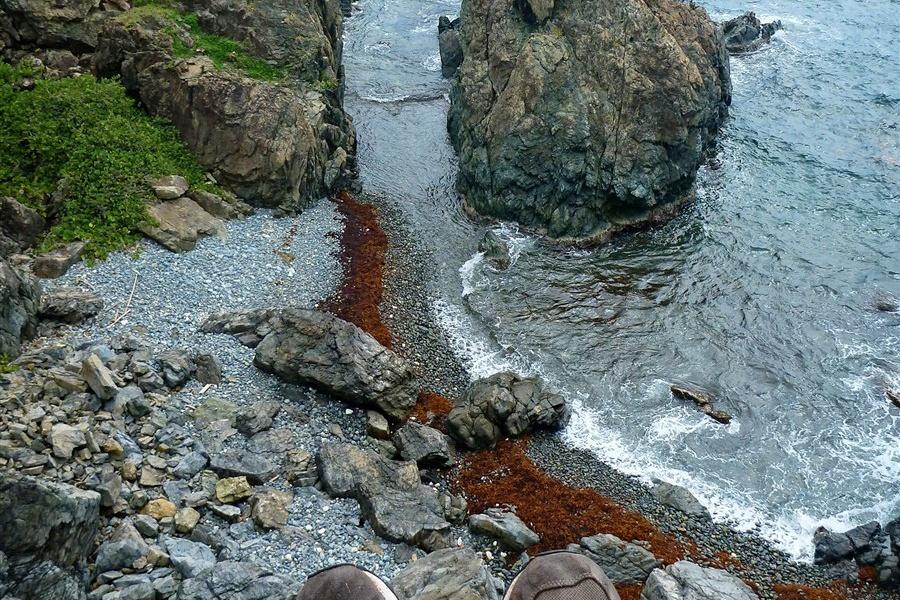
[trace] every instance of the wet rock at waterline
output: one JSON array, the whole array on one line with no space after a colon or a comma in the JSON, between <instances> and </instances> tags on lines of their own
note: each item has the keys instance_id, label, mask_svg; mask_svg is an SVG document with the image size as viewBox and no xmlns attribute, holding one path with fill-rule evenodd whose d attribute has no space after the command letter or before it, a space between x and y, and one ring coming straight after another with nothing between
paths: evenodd
<instances>
[{"instance_id":1,"label":"wet rock at waterline","mask_svg":"<svg viewBox=\"0 0 900 600\"><path fill-rule=\"evenodd\" d=\"M727 50L733 54L747 53L757 50L769 42L771 38L778 30L782 29L781 21L776 21L769 23L762 23L753 12L748 12L743 15L724 22L722 26Z\"/></svg>"},{"instance_id":2,"label":"wet rock at waterline","mask_svg":"<svg viewBox=\"0 0 900 600\"><path fill-rule=\"evenodd\" d=\"M571 415L570 407L562 396L547 389L543 381L537 378L525 378L505 371L477 381L468 387L460 401L454 406L446 420L447 431L454 438L468 448L478 449L491 447L504 436L517 437L527 432L539 429L558 430L567 424Z\"/></svg>"},{"instance_id":3,"label":"wet rock at waterline","mask_svg":"<svg viewBox=\"0 0 900 600\"><path fill-rule=\"evenodd\" d=\"M448 78L453 77L462 61L462 50L459 38L460 19L451 20L445 16L441 16L439 20L438 29L438 36L442 75L443 77Z\"/></svg>"},{"instance_id":4,"label":"wet rock at waterline","mask_svg":"<svg viewBox=\"0 0 900 600\"><path fill-rule=\"evenodd\" d=\"M498 269L503 270L509 267L511 261L509 245L504 241L493 231L487 231L479 243L478 250L484 254L485 260Z\"/></svg>"},{"instance_id":5,"label":"wet rock at waterline","mask_svg":"<svg viewBox=\"0 0 900 600\"><path fill-rule=\"evenodd\" d=\"M882 528L879 522L874 521L861 525L842 533L830 531L822 526L814 534L814 564L826 566L833 575L855 579L858 575L858 569L866 567L873 568L880 586L890 589L900 589L900 535L900 518Z\"/></svg>"},{"instance_id":6,"label":"wet rock at waterline","mask_svg":"<svg viewBox=\"0 0 900 600\"><path fill-rule=\"evenodd\" d=\"M666 217L679 204L693 197L693 183L705 151L726 116L731 97L729 62L721 31L701 7L672 0L661 0L650 5L632 0L593 0L571 4L501 0L466 0L462 3L460 38L464 57L452 89L448 123L451 139L460 159L459 186L468 207L481 214L518 222L558 240L584 242L601 241L618 229Z\"/></svg>"},{"instance_id":7,"label":"wet rock at waterline","mask_svg":"<svg viewBox=\"0 0 900 600\"><path fill-rule=\"evenodd\" d=\"M683 487L665 482L657 482L651 489L651 493L658 502L692 516L710 519L711 516L709 512L690 491Z\"/></svg>"},{"instance_id":8,"label":"wet rock at waterline","mask_svg":"<svg viewBox=\"0 0 900 600\"><path fill-rule=\"evenodd\" d=\"M313 385L351 404L377 409L395 421L404 419L416 402L415 377L410 365L402 358L383 346L371 336L352 324L326 313L301 309L270 309L213 314L201 327L207 333L230 333L249 346L257 348L254 363L262 370L273 373L286 381Z\"/></svg>"},{"instance_id":9,"label":"wet rock at waterline","mask_svg":"<svg viewBox=\"0 0 900 600\"><path fill-rule=\"evenodd\" d=\"M693 386L678 384L672 384L670 387L672 394L677 398L690 401L697 405L700 411L719 423L726 424L730 423L732 418L730 414L722 410L718 410L714 408L715 399L709 392Z\"/></svg>"}]
</instances>

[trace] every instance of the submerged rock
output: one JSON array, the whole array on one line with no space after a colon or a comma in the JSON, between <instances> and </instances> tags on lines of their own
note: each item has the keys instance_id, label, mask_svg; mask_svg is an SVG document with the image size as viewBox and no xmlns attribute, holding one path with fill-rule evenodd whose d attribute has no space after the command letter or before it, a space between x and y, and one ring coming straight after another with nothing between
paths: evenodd
<instances>
[{"instance_id":1,"label":"submerged rock","mask_svg":"<svg viewBox=\"0 0 900 600\"><path fill-rule=\"evenodd\" d=\"M485 259L498 269L503 270L509 267L510 262L509 246L493 231L488 230L478 245L478 250L483 253Z\"/></svg>"},{"instance_id":2,"label":"submerged rock","mask_svg":"<svg viewBox=\"0 0 900 600\"><path fill-rule=\"evenodd\" d=\"M714 404L715 400L711 394L699 388L691 386L679 384L673 384L669 387L673 395L678 398L691 401L695 403L700 411L719 423L726 424L730 423L732 418L730 414L725 411L715 409Z\"/></svg>"},{"instance_id":3,"label":"submerged rock","mask_svg":"<svg viewBox=\"0 0 900 600\"><path fill-rule=\"evenodd\" d=\"M650 4L633 0L591 0L575 3L556 3L545 0L463 0L460 35L463 59L452 89L448 124L451 140L460 157L459 188L468 207L481 214L514 221L556 239L586 243L603 240L616 230L668 216L675 206L693 197L693 184L704 153L727 114L731 98L729 62L721 31L700 6L675 0L661 0Z\"/></svg>"},{"instance_id":4,"label":"submerged rock","mask_svg":"<svg viewBox=\"0 0 900 600\"><path fill-rule=\"evenodd\" d=\"M515 437L536 429L559 430L567 424L571 415L570 408L563 397L547 389L539 378L524 378L512 373L504 372L476 381L467 388L461 400L448 415L446 423L448 433L467 447L476 449L492 447L501 437L508 436Z\"/></svg>"},{"instance_id":5,"label":"submerged rock","mask_svg":"<svg viewBox=\"0 0 900 600\"><path fill-rule=\"evenodd\" d=\"M781 20L763 24L753 12L748 12L743 15L727 21L723 23L723 31L727 50L733 54L747 53L757 50L769 42L771 37L782 28Z\"/></svg>"},{"instance_id":6,"label":"submerged rock","mask_svg":"<svg viewBox=\"0 0 900 600\"><path fill-rule=\"evenodd\" d=\"M254 364L262 370L273 373L286 381L313 385L349 403L366 407L376 408L392 419L399 421L405 418L416 402L415 375L407 361L383 346L376 340L353 324L323 312L301 309L265 310L229 312L211 315L202 326L203 331L211 333L229 333L237 336L240 341L256 348Z\"/></svg>"}]
</instances>

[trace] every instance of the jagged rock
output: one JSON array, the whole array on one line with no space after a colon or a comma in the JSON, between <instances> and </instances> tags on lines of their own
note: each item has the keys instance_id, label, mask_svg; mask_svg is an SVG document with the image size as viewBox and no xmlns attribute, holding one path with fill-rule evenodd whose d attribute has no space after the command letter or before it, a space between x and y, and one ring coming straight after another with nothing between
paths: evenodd
<instances>
[{"instance_id":1,"label":"jagged rock","mask_svg":"<svg viewBox=\"0 0 900 600\"><path fill-rule=\"evenodd\" d=\"M441 61L442 76L446 78L452 77L456 72L463 60L463 55L459 37L460 19L451 20L445 16L440 16L438 26L438 32L439 50Z\"/></svg>"},{"instance_id":2,"label":"jagged rock","mask_svg":"<svg viewBox=\"0 0 900 600\"><path fill-rule=\"evenodd\" d=\"M52 279L60 277L68 271L71 266L80 261L85 245L83 242L73 242L57 248L35 258L32 265L32 270L37 277L46 278Z\"/></svg>"},{"instance_id":3,"label":"jagged rock","mask_svg":"<svg viewBox=\"0 0 900 600\"><path fill-rule=\"evenodd\" d=\"M711 517L709 512L690 491L683 487L665 482L657 482L651 489L651 493L658 502L692 516L710 519Z\"/></svg>"},{"instance_id":4,"label":"jagged rock","mask_svg":"<svg viewBox=\"0 0 900 600\"><path fill-rule=\"evenodd\" d=\"M702 567L687 561L679 561L664 570L658 568L652 572L641 593L640 600L758 600L758 596L740 579L723 570Z\"/></svg>"},{"instance_id":5,"label":"jagged rock","mask_svg":"<svg viewBox=\"0 0 900 600\"><path fill-rule=\"evenodd\" d=\"M825 565L837 563L854 555L854 548L848 536L843 533L831 532L821 526L816 532L814 538L815 549L814 554L814 560L815 564L821 564Z\"/></svg>"},{"instance_id":6,"label":"jagged rock","mask_svg":"<svg viewBox=\"0 0 900 600\"><path fill-rule=\"evenodd\" d=\"M584 554L600 566L614 584L642 584L654 569L661 568L664 564L645 548L622 540L616 536L604 534L598 534L594 536L582 538L579 545L569 545L568 550Z\"/></svg>"},{"instance_id":7,"label":"jagged rock","mask_svg":"<svg viewBox=\"0 0 900 600\"><path fill-rule=\"evenodd\" d=\"M469 528L472 532L483 534L496 539L507 548L515 552L521 552L540 541L540 536L529 528L519 517L512 512L506 511L496 508L489 508L484 513L469 516Z\"/></svg>"},{"instance_id":8,"label":"jagged rock","mask_svg":"<svg viewBox=\"0 0 900 600\"><path fill-rule=\"evenodd\" d=\"M125 568L130 568L136 560L146 555L149 551L149 547L131 521L127 520L122 522L109 539L99 546L95 563L95 569L97 573Z\"/></svg>"},{"instance_id":9,"label":"jagged rock","mask_svg":"<svg viewBox=\"0 0 900 600\"><path fill-rule=\"evenodd\" d=\"M391 430L388 420L380 413L376 411L370 410L367 413L366 434L376 439L385 440L389 439L391 435Z\"/></svg>"},{"instance_id":10,"label":"jagged rock","mask_svg":"<svg viewBox=\"0 0 900 600\"><path fill-rule=\"evenodd\" d=\"M393 437L394 443L403 459L414 461L421 467L435 466L440 467L447 467L454 463L447 436L435 429L415 422L410 422L397 430Z\"/></svg>"},{"instance_id":11,"label":"jagged rock","mask_svg":"<svg viewBox=\"0 0 900 600\"><path fill-rule=\"evenodd\" d=\"M448 128L460 161L458 184L468 208L496 218L515 221L558 240L586 243L601 241L616 231L670 215L677 205L692 198L695 177L707 147L726 116L731 97L729 62L721 32L700 6L676 0L660 0L651 4L632 0L593 0L555 5L552 0L535 0L499 3L492 0L465 0L461 7L463 60L452 88Z\"/></svg>"},{"instance_id":12,"label":"jagged rock","mask_svg":"<svg viewBox=\"0 0 900 600\"><path fill-rule=\"evenodd\" d=\"M191 377L194 373L196 368L192 360L185 352L177 350L169 350L160 355L159 362L163 379L166 385L170 388L177 388L184 385Z\"/></svg>"},{"instance_id":13,"label":"jagged rock","mask_svg":"<svg viewBox=\"0 0 900 600\"><path fill-rule=\"evenodd\" d=\"M149 206L147 212L157 224L142 223L140 227L142 233L173 252L186 252L194 249L199 238L213 235L224 236L225 229L222 221L214 217L201 208L196 202L188 198L178 199Z\"/></svg>"},{"instance_id":14,"label":"jagged rock","mask_svg":"<svg viewBox=\"0 0 900 600\"><path fill-rule=\"evenodd\" d=\"M233 450L228 451L212 456L210 460L210 469L223 477L246 477L251 483L261 484L270 479L275 473L275 466L267 459L259 455Z\"/></svg>"},{"instance_id":15,"label":"jagged rock","mask_svg":"<svg viewBox=\"0 0 900 600\"><path fill-rule=\"evenodd\" d=\"M142 514L138 514L133 517L133 524L136 530L145 538L155 538L159 532L159 526L156 519L151 516Z\"/></svg>"},{"instance_id":16,"label":"jagged rock","mask_svg":"<svg viewBox=\"0 0 900 600\"><path fill-rule=\"evenodd\" d=\"M440 499L445 517L449 522L456 525L460 525L464 523L468 514L468 506L464 497L460 495L455 495L447 493L441 495Z\"/></svg>"},{"instance_id":17,"label":"jagged rock","mask_svg":"<svg viewBox=\"0 0 900 600\"><path fill-rule=\"evenodd\" d=\"M79 323L98 314L104 305L102 298L93 293L74 289L58 288L45 293L41 298L40 308L38 313L41 318L70 323Z\"/></svg>"},{"instance_id":18,"label":"jagged rock","mask_svg":"<svg viewBox=\"0 0 900 600\"><path fill-rule=\"evenodd\" d=\"M280 412L281 406L279 403L268 401L261 401L255 403L248 407L239 411L236 416L236 429L247 436L252 436L271 427L275 416Z\"/></svg>"},{"instance_id":19,"label":"jagged rock","mask_svg":"<svg viewBox=\"0 0 900 600\"><path fill-rule=\"evenodd\" d=\"M19 354L21 342L30 339L35 335L37 322L36 315L41 292L40 287L35 279L26 273L13 268L4 260L0 260L0 355L15 356Z\"/></svg>"},{"instance_id":20,"label":"jagged rock","mask_svg":"<svg viewBox=\"0 0 900 600\"><path fill-rule=\"evenodd\" d=\"M263 489L254 493L250 500L251 516L259 527L263 529L278 529L283 527L287 524L289 516L288 510L293 500L293 496L290 493L272 489Z\"/></svg>"},{"instance_id":21,"label":"jagged rock","mask_svg":"<svg viewBox=\"0 0 900 600\"><path fill-rule=\"evenodd\" d=\"M498 600L499 596L494 586L490 572L479 556L469 549L440 549L418 560L412 562L395 576L389 584L401 600Z\"/></svg>"},{"instance_id":22,"label":"jagged rock","mask_svg":"<svg viewBox=\"0 0 900 600\"><path fill-rule=\"evenodd\" d=\"M195 378L202 384L220 384L222 375L222 367L220 361L214 356L210 354L199 354L193 357L193 362L196 368Z\"/></svg>"},{"instance_id":23,"label":"jagged rock","mask_svg":"<svg viewBox=\"0 0 900 600\"><path fill-rule=\"evenodd\" d=\"M285 479L294 486L305 486L314 485L318 477L315 462L311 454L307 451L303 449L291 449L284 454L283 461L283 466Z\"/></svg>"},{"instance_id":24,"label":"jagged rock","mask_svg":"<svg viewBox=\"0 0 900 600\"><path fill-rule=\"evenodd\" d=\"M96 45L98 32L103 22L119 12L113 7L90 0L78 0L59 3L42 0L3 0L0 4L0 30L10 35L14 46L66 47L81 51L88 51Z\"/></svg>"},{"instance_id":25,"label":"jagged rock","mask_svg":"<svg viewBox=\"0 0 900 600\"><path fill-rule=\"evenodd\" d=\"M118 388L109 369L104 365L102 361L95 353L92 353L83 360L82 365L81 375L93 392L102 400L111 400L118 394Z\"/></svg>"},{"instance_id":26,"label":"jagged rock","mask_svg":"<svg viewBox=\"0 0 900 600\"><path fill-rule=\"evenodd\" d=\"M182 458L173 470L173 474L182 479L189 480L202 471L206 466L208 462L208 457L205 453L198 451L192 451Z\"/></svg>"},{"instance_id":27,"label":"jagged rock","mask_svg":"<svg viewBox=\"0 0 900 600\"><path fill-rule=\"evenodd\" d=\"M429 549L440 547L450 526L444 518L443 510L436 491L432 488L421 484L416 463L392 461L373 451L364 449L348 444L323 444L317 457L320 478L324 488L330 495L338 497L353 497L359 502L363 515L371 524L376 533L392 541L409 543Z\"/></svg>"},{"instance_id":28,"label":"jagged rock","mask_svg":"<svg viewBox=\"0 0 900 600\"><path fill-rule=\"evenodd\" d=\"M67 567L81 561L91 554L99 525L100 495L95 492L82 490L69 485L0 471L0 532L0 550L8 556L20 555L32 555Z\"/></svg>"},{"instance_id":29,"label":"jagged rock","mask_svg":"<svg viewBox=\"0 0 900 600\"><path fill-rule=\"evenodd\" d=\"M450 525L444 518L437 491L428 486L420 485L411 490L388 487L375 482L366 482L359 487L357 496L363 517L369 522L376 533L387 540L397 543L403 542L419 546L428 551L446 547Z\"/></svg>"},{"instance_id":30,"label":"jagged rock","mask_svg":"<svg viewBox=\"0 0 900 600\"><path fill-rule=\"evenodd\" d=\"M673 384L669 387L673 395L678 398L691 401L695 403L700 411L719 423L726 424L730 423L732 416L728 413L714 408L715 399L709 392L693 386L678 384Z\"/></svg>"},{"instance_id":31,"label":"jagged rock","mask_svg":"<svg viewBox=\"0 0 900 600\"><path fill-rule=\"evenodd\" d=\"M284 428L266 430L255 435L248 441L246 448L249 452L267 454L275 454L282 455L295 446L294 434L290 429Z\"/></svg>"},{"instance_id":32,"label":"jagged rock","mask_svg":"<svg viewBox=\"0 0 900 600\"><path fill-rule=\"evenodd\" d=\"M51 427L50 438L54 456L65 459L70 459L75 450L86 445L86 440L84 431L77 429L66 424L58 423Z\"/></svg>"},{"instance_id":33,"label":"jagged rock","mask_svg":"<svg viewBox=\"0 0 900 600\"><path fill-rule=\"evenodd\" d=\"M323 312L301 309L263 310L219 313L210 316L202 326L202 331L210 333L230 333L249 345L258 340L254 362L262 370L273 373L286 381L313 385L350 403L376 408L394 420L402 420L415 404L414 373L406 361L380 344L371 336L352 324Z\"/></svg>"},{"instance_id":34,"label":"jagged rock","mask_svg":"<svg viewBox=\"0 0 900 600\"><path fill-rule=\"evenodd\" d=\"M539 378L524 378L506 371L472 383L447 417L446 424L448 433L467 447L476 449L492 447L502 436L517 436L536 429L560 429L568 423L570 416L570 409L563 397L548 390Z\"/></svg>"},{"instance_id":35,"label":"jagged rock","mask_svg":"<svg viewBox=\"0 0 900 600\"><path fill-rule=\"evenodd\" d=\"M489 230L479 243L478 250L484 254L484 258L498 269L503 270L509 267L510 263L509 246L494 232Z\"/></svg>"},{"instance_id":36,"label":"jagged rock","mask_svg":"<svg viewBox=\"0 0 900 600\"><path fill-rule=\"evenodd\" d=\"M0 197L0 258L19 252L31 246L44 231L46 223L39 213L9 197Z\"/></svg>"},{"instance_id":37,"label":"jagged rock","mask_svg":"<svg viewBox=\"0 0 900 600\"><path fill-rule=\"evenodd\" d=\"M762 24L753 12L748 12L743 15L727 21L723 23L723 33L727 50L733 54L747 53L757 50L769 42L776 31L782 29L781 21Z\"/></svg>"},{"instance_id":38,"label":"jagged rock","mask_svg":"<svg viewBox=\"0 0 900 600\"><path fill-rule=\"evenodd\" d=\"M238 218L244 216L253 212L253 208L231 196L220 196L204 190L191 190L187 195L192 199L206 211L213 216L224 220Z\"/></svg>"},{"instance_id":39,"label":"jagged rock","mask_svg":"<svg viewBox=\"0 0 900 600\"><path fill-rule=\"evenodd\" d=\"M166 538L164 542L165 551L169 554L170 560L175 569L186 579L195 577L203 571L215 565L216 561L215 555L207 545L199 542L195 542L180 538Z\"/></svg>"},{"instance_id":40,"label":"jagged rock","mask_svg":"<svg viewBox=\"0 0 900 600\"><path fill-rule=\"evenodd\" d=\"M228 477L218 480L215 486L215 492L217 499L221 502L228 504L234 503L251 495L252 489L246 477Z\"/></svg>"},{"instance_id":41,"label":"jagged rock","mask_svg":"<svg viewBox=\"0 0 900 600\"><path fill-rule=\"evenodd\" d=\"M7 571L7 580L0 579L0 590L4 594L3 599L68 600L86 600L84 587L78 572L71 569L65 569L50 561L32 560L25 556L15 557L9 557L9 563Z\"/></svg>"},{"instance_id":42,"label":"jagged rock","mask_svg":"<svg viewBox=\"0 0 900 600\"><path fill-rule=\"evenodd\" d=\"M127 88L139 98L150 113L172 121L201 164L210 169L217 181L251 204L295 210L331 191L325 181L327 168L340 163L340 174L349 174L355 167L355 135L351 122L342 109L341 22L339 0L272 1L249 10L229 9L208 0L196 0L191 7L205 30L241 41L254 56L279 64L288 74L282 83L253 80L231 69L217 69L207 57L179 58L173 55L171 34L179 25L158 16L140 17L128 22L110 21L101 32L93 63L102 76L120 75Z\"/></svg>"},{"instance_id":43,"label":"jagged rock","mask_svg":"<svg viewBox=\"0 0 900 600\"><path fill-rule=\"evenodd\" d=\"M288 600L299 592L301 585L292 579L272 573L253 564L233 561L223 561L196 577L184 582L178 594L177 600Z\"/></svg>"},{"instance_id":44,"label":"jagged rock","mask_svg":"<svg viewBox=\"0 0 900 600\"><path fill-rule=\"evenodd\" d=\"M157 198L164 201L177 199L185 195L189 188L189 182L183 177L175 175L170 175L158 179L152 182L151 186Z\"/></svg>"}]
</instances>

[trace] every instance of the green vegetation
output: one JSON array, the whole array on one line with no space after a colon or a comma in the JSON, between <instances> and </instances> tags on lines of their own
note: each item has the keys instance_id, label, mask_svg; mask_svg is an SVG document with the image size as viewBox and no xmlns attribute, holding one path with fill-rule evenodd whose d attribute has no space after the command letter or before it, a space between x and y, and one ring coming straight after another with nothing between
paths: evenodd
<instances>
[{"instance_id":1,"label":"green vegetation","mask_svg":"<svg viewBox=\"0 0 900 600\"><path fill-rule=\"evenodd\" d=\"M195 187L213 189L205 182L204 173L171 124L148 116L135 105L118 82L110 80L99 81L90 76L61 79L35 79L34 90L16 92L13 85L29 74L27 70L0 62L0 195L11 196L51 217L53 224L41 249L45 250L70 241L86 241L86 259L103 258L110 252L127 246L139 237L138 226L147 220L146 203L153 197L147 179L179 173ZM63 201L59 206L50 197L55 195Z\"/></svg>"},{"instance_id":2,"label":"green vegetation","mask_svg":"<svg viewBox=\"0 0 900 600\"><path fill-rule=\"evenodd\" d=\"M229 68L237 69L249 77L263 81L277 81L285 78L287 74L285 69L274 65L249 53L241 42L222 36L207 33L201 28L196 14L180 12L164 4L148 2L137 6L123 15L120 19L127 24L133 24L146 15L153 15L167 18L177 23L186 29L193 40L193 46L189 47L177 34L175 30L168 31L173 41L173 49L176 58L188 58L201 54L208 56L218 69Z\"/></svg>"},{"instance_id":3,"label":"green vegetation","mask_svg":"<svg viewBox=\"0 0 900 600\"><path fill-rule=\"evenodd\" d=\"M11 360L10 355L3 353L5 354L0 354L0 375L5 374L9 374L15 372L19 370L19 366L17 365L10 364Z\"/></svg>"}]
</instances>

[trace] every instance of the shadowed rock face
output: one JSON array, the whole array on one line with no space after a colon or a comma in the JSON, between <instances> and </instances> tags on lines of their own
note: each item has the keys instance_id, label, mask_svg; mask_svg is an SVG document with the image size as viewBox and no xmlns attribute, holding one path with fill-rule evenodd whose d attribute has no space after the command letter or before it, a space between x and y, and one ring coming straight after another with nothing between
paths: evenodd
<instances>
[{"instance_id":1,"label":"shadowed rock face","mask_svg":"<svg viewBox=\"0 0 900 600\"><path fill-rule=\"evenodd\" d=\"M672 0L588 0L584 2L515 2L511 0L465 0L462 6L460 35L464 58L451 94L452 105L447 126L460 159L459 187L469 207L482 214L514 221L561 240L584 242L600 241L618 229L661 217L692 195L694 177L709 143L727 114L731 91L728 57L720 31L701 8Z\"/></svg>"},{"instance_id":2,"label":"shadowed rock face","mask_svg":"<svg viewBox=\"0 0 900 600\"><path fill-rule=\"evenodd\" d=\"M34 278L27 273L13 268L6 261L0 260L0 355L16 356L19 352L21 342L33 336L36 331L37 321L36 317L40 295L40 287Z\"/></svg>"}]
</instances>

